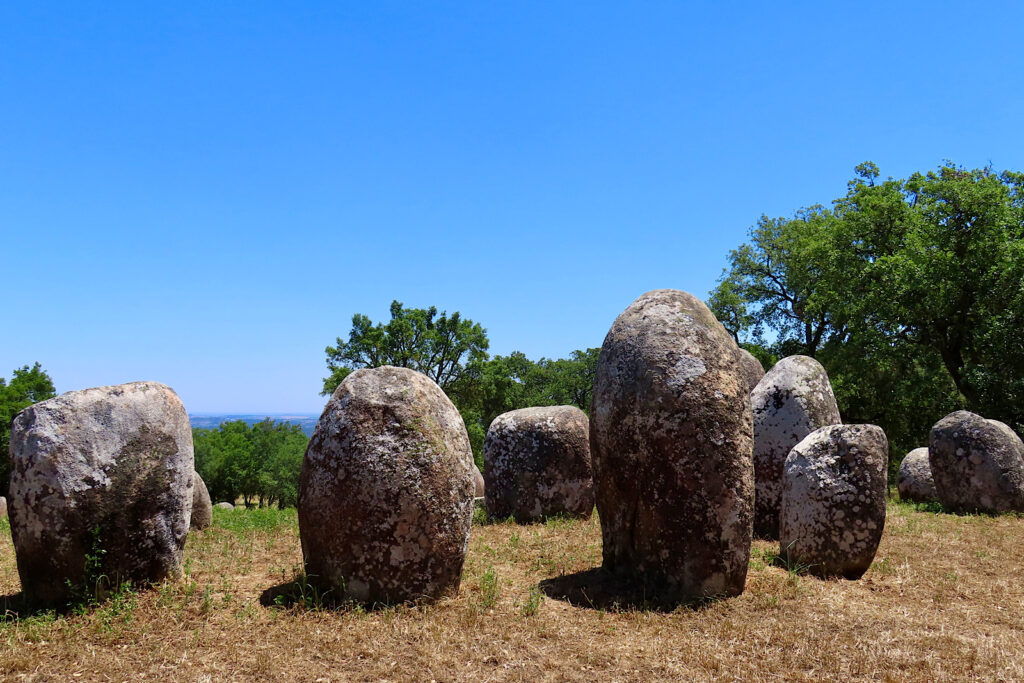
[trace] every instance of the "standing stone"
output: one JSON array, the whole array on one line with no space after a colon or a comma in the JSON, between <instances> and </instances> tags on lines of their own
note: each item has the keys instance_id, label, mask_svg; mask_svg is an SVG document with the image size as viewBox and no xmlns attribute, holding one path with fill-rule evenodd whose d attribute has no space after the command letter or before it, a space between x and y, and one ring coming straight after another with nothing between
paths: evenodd
<instances>
[{"instance_id":1,"label":"standing stone","mask_svg":"<svg viewBox=\"0 0 1024 683\"><path fill-rule=\"evenodd\" d=\"M483 475L474 463L473 470L473 477L475 489L475 498L483 498L485 495L485 481Z\"/></svg>"},{"instance_id":2,"label":"standing stone","mask_svg":"<svg viewBox=\"0 0 1024 683\"><path fill-rule=\"evenodd\" d=\"M484 446L486 507L489 516L502 519L512 516L519 523L537 522L551 516L562 515L586 519L590 517L594 506L593 476L589 443L589 423L586 414L575 406L530 407L505 413L493 420L488 430Z\"/></svg>"},{"instance_id":3,"label":"standing stone","mask_svg":"<svg viewBox=\"0 0 1024 683\"><path fill-rule=\"evenodd\" d=\"M783 467L790 450L806 436L820 427L841 423L841 419L835 398L825 369L813 358L797 355L782 359L764 376L751 393L751 404L754 422L754 437L755 501L754 530L757 535L771 540L779 537L779 513Z\"/></svg>"},{"instance_id":4,"label":"standing stone","mask_svg":"<svg viewBox=\"0 0 1024 683\"><path fill-rule=\"evenodd\" d=\"M954 511L1000 513L1010 511L1024 512L1024 443L1006 424L993 420L988 420L968 411L957 411L946 416L931 429L929 445L929 460L938 498L944 508Z\"/></svg>"},{"instance_id":5,"label":"standing stone","mask_svg":"<svg viewBox=\"0 0 1024 683\"><path fill-rule=\"evenodd\" d=\"M7 508L7 502L6 497L0 496L0 519L8 516Z\"/></svg>"},{"instance_id":6,"label":"standing stone","mask_svg":"<svg viewBox=\"0 0 1024 683\"><path fill-rule=\"evenodd\" d=\"M897 476L897 483L900 499L913 502L926 503L938 501L938 496L932 475L929 459L928 448L916 448L907 453L900 465Z\"/></svg>"},{"instance_id":7,"label":"standing stone","mask_svg":"<svg viewBox=\"0 0 1024 683\"><path fill-rule=\"evenodd\" d=\"M780 515L780 554L794 564L801 565L809 572L821 576L840 576L850 579L858 579L871 565L884 529L886 509L888 442L882 428L872 425L832 425L815 430L792 449L785 462Z\"/></svg>"},{"instance_id":8,"label":"standing stone","mask_svg":"<svg viewBox=\"0 0 1024 683\"><path fill-rule=\"evenodd\" d=\"M739 348L739 355L743 374L749 387L748 391L753 391L756 386L765 375L765 371L760 361L755 356L745 349Z\"/></svg>"},{"instance_id":9,"label":"standing stone","mask_svg":"<svg viewBox=\"0 0 1024 683\"><path fill-rule=\"evenodd\" d=\"M655 290L642 295L616 319L603 343L596 372L590 426L597 506L602 527L604 567L640 580L669 600L687 600L740 594L745 584L751 542L753 497L752 424L747 384L731 337L699 299L678 290Z\"/></svg>"},{"instance_id":10,"label":"standing stone","mask_svg":"<svg viewBox=\"0 0 1024 683\"><path fill-rule=\"evenodd\" d=\"M340 384L323 411L307 449L301 473L298 505L300 534L307 575L333 596L349 598L366 603L390 603L437 598L457 591L467 548L474 504L473 460L469 439L459 411L430 378L409 369L386 366L355 371Z\"/></svg>"},{"instance_id":11,"label":"standing stone","mask_svg":"<svg viewBox=\"0 0 1024 683\"><path fill-rule=\"evenodd\" d=\"M81 590L92 592L127 581L147 584L178 574L188 528L193 497L193 443L188 416L180 399L167 385L151 382L137 382L71 392L30 406L18 414L12 424L10 450L12 467L9 496L12 532L23 591L30 600L50 604L64 602Z\"/></svg>"},{"instance_id":12,"label":"standing stone","mask_svg":"<svg viewBox=\"0 0 1024 683\"><path fill-rule=\"evenodd\" d=\"M190 526L194 529L204 529L211 525L213 516L211 499L205 483L198 472L194 472L193 500Z\"/></svg>"}]
</instances>

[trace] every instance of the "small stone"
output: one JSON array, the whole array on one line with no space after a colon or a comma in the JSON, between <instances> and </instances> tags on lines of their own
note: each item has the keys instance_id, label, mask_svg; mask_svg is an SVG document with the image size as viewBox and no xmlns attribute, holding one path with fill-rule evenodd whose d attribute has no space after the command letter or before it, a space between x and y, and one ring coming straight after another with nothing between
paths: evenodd
<instances>
[{"instance_id":1,"label":"small stone","mask_svg":"<svg viewBox=\"0 0 1024 683\"><path fill-rule=\"evenodd\" d=\"M8 513L7 508L7 501L5 497L0 496L0 518L7 517Z\"/></svg>"},{"instance_id":2,"label":"small stone","mask_svg":"<svg viewBox=\"0 0 1024 683\"><path fill-rule=\"evenodd\" d=\"M840 415L827 373L818 361L807 356L784 357L764 376L751 393L751 404L754 421L755 510L754 529L758 536L768 539L778 538L779 512L783 467L790 450L806 436L820 427L840 423Z\"/></svg>"},{"instance_id":3,"label":"small stone","mask_svg":"<svg viewBox=\"0 0 1024 683\"><path fill-rule=\"evenodd\" d=\"M9 494L12 533L23 591L30 600L47 604L66 602L80 591L96 592L129 581L143 585L178 575L189 523L193 496L193 442L188 416L178 396L166 385L152 382L137 382L70 392L31 406L18 413L12 424L10 447L12 467Z\"/></svg>"},{"instance_id":4,"label":"small stone","mask_svg":"<svg viewBox=\"0 0 1024 683\"><path fill-rule=\"evenodd\" d=\"M872 563L884 529L886 509L888 442L882 429L873 425L833 425L817 429L794 446L785 461L782 488L779 535L780 555L809 572L821 576L840 576L850 579L859 579Z\"/></svg>"},{"instance_id":5,"label":"small stone","mask_svg":"<svg viewBox=\"0 0 1024 683\"><path fill-rule=\"evenodd\" d=\"M493 420L488 430L484 446L486 503L489 516L502 519L512 516L519 523L537 522L551 516L562 515L580 518L589 518L594 507L593 477L589 444L589 422L585 412L573 406L553 406L528 408L504 413Z\"/></svg>"},{"instance_id":6,"label":"small stone","mask_svg":"<svg viewBox=\"0 0 1024 683\"><path fill-rule=\"evenodd\" d=\"M473 461L469 438L459 412L437 384L424 375L408 369L387 366L353 371L339 386L324 409L307 449L300 478L298 506L300 536L307 577L335 598L348 598L370 604L384 604L436 598L457 592L468 543L474 503Z\"/></svg>"},{"instance_id":7,"label":"small stone","mask_svg":"<svg viewBox=\"0 0 1024 683\"><path fill-rule=\"evenodd\" d=\"M485 496L485 480L478 467L474 463L473 470L473 476L475 488L475 498L481 498Z\"/></svg>"},{"instance_id":8,"label":"small stone","mask_svg":"<svg viewBox=\"0 0 1024 683\"><path fill-rule=\"evenodd\" d=\"M931 430L928 450L930 467L938 497L943 507L952 511L999 513L1012 511L1024 512L1024 442L1004 423L987 419L967 411L957 411L944 417Z\"/></svg>"},{"instance_id":9,"label":"small stone","mask_svg":"<svg viewBox=\"0 0 1024 683\"><path fill-rule=\"evenodd\" d=\"M228 502L218 502L214 507L221 509L230 511L235 509L235 507L232 503Z\"/></svg>"},{"instance_id":10,"label":"small stone","mask_svg":"<svg viewBox=\"0 0 1024 683\"><path fill-rule=\"evenodd\" d=\"M912 502L927 503L938 501L938 496L932 475L927 448L923 447L911 450L904 458L900 465L897 476L897 483L900 499Z\"/></svg>"},{"instance_id":11,"label":"small stone","mask_svg":"<svg viewBox=\"0 0 1024 683\"><path fill-rule=\"evenodd\" d=\"M194 529L204 529L212 524L212 506L210 496L205 483L198 472L194 472L193 502L192 509L190 527Z\"/></svg>"}]
</instances>

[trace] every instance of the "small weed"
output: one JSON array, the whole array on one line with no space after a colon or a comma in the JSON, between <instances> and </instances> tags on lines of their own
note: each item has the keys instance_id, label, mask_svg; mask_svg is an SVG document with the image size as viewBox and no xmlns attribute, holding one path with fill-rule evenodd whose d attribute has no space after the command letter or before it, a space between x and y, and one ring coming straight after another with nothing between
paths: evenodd
<instances>
[{"instance_id":1,"label":"small weed","mask_svg":"<svg viewBox=\"0 0 1024 683\"><path fill-rule=\"evenodd\" d=\"M543 594L537 585L530 589L526 602L521 605L521 612L524 617L530 617L536 615L543 600Z\"/></svg>"},{"instance_id":2,"label":"small weed","mask_svg":"<svg viewBox=\"0 0 1024 683\"><path fill-rule=\"evenodd\" d=\"M517 532L513 532L509 539L509 547L513 549L518 549L520 542L520 536Z\"/></svg>"},{"instance_id":3,"label":"small weed","mask_svg":"<svg viewBox=\"0 0 1024 683\"><path fill-rule=\"evenodd\" d=\"M479 606L481 610L492 609L497 603L498 597L500 592L499 581L498 577L493 567L489 567L481 577L479 583L481 595Z\"/></svg>"},{"instance_id":4,"label":"small weed","mask_svg":"<svg viewBox=\"0 0 1024 683\"><path fill-rule=\"evenodd\" d=\"M890 562L890 558L886 556L872 563L872 569L881 575L890 575L896 573L896 568L894 564Z\"/></svg>"}]
</instances>

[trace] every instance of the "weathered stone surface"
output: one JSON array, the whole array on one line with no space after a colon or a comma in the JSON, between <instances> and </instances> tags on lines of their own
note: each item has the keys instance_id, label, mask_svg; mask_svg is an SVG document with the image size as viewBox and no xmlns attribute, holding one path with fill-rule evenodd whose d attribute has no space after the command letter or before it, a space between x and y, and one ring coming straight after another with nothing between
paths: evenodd
<instances>
[{"instance_id":1,"label":"weathered stone surface","mask_svg":"<svg viewBox=\"0 0 1024 683\"><path fill-rule=\"evenodd\" d=\"M209 493L205 483L198 472L194 472L193 500L190 526L194 529L206 529L212 522L212 505Z\"/></svg>"},{"instance_id":2,"label":"weathered stone surface","mask_svg":"<svg viewBox=\"0 0 1024 683\"><path fill-rule=\"evenodd\" d=\"M503 519L512 516L519 523L537 522L556 514L588 519L594 507L593 476L589 443L589 424L587 415L573 405L529 408L507 412L495 418L489 427L484 446L486 507L490 516Z\"/></svg>"},{"instance_id":3,"label":"weathered stone surface","mask_svg":"<svg viewBox=\"0 0 1024 683\"><path fill-rule=\"evenodd\" d=\"M754 389L766 373L760 361L748 351L740 347L739 353L742 371L747 383L748 391L753 391Z\"/></svg>"},{"instance_id":4,"label":"weathered stone surface","mask_svg":"<svg viewBox=\"0 0 1024 683\"><path fill-rule=\"evenodd\" d=\"M850 579L858 579L871 565L884 529L886 510L888 443L882 428L872 425L833 425L820 428L808 435L792 449L785 461L782 490L779 536L781 554L792 563L803 565L808 572L822 576L840 576Z\"/></svg>"},{"instance_id":5,"label":"weathered stone surface","mask_svg":"<svg viewBox=\"0 0 1024 683\"><path fill-rule=\"evenodd\" d=\"M213 506L219 509L230 510L234 510L235 508L233 504L225 501L226 502L220 502Z\"/></svg>"},{"instance_id":6,"label":"weathered stone surface","mask_svg":"<svg viewBox=\"0 0 1024 683\"><path fill-rule=\"evenodd\" d=\"M698 298L678 290L656 290L642 295L616 319L603 343L596 373L590 422L591 446L595 478L596 502L602 526L604 568L637 578L661 593L659 597L683 600L740 594L743 589L749 561L753 504L752 423L747 385L732 338Z\"/></svg>"},{"instance_id":7,"label":"weathered stone surface","mask_svg":"<svg viewBox=\"0 0 1024 683\"><path fill-rule=\"evenodd\" d=\"M751 393L751 404L754 422L754 439L755 499L754 532L763 538L776 539L779 533L779 512L783 467L790 450L806 436L820 427L840 423L841 419L835 398L825 369L813 358L797 355L782 359L764 376Z\"/></svg>"},{"instance_id":8,"label":"weathered stone surface","mask_svg":"<svg viewBox=\"0 0 1024 683\"><path fill-rule=\"evenodd\" d=\"M99 576L114 585L123 580L149 584L177 574L189 525L193 494L193 443L188 416L178 396L166 385L152 382L137 382L71 392L30 406L17 415L12 424L10 452L12 464L9 498L12 532L22 587L28 599L46 603L64 602L78 589L96 590ZM100 563L86 571L87 555Z\"/></svg>"},{"instance_id":9,"label":"weathered stone surface","mask_svg":"<svg viewBox=\"0 0 1024 683\"><path fill-rule=\"evenodd\" d=\"M0 496L0 517L7 517L7 502L6 497Z\"/></svg>"},{"instance_id":10,"label":"weathered stone surface","mask_svg":"<svg viewBox=\"0 0 1024 683\"><path fill-rule=\"evenodd\" d=\"M938 497L944 508L957 511L977 511L993 513L1012 511L1024 512L1024 443L1006 424L993 420L988 420L968 411L957 411L944 417L931 430L928 450L931 470Z\"/></svg>"},{"instance_id":11,"label":"weathered stone surface","mask_svg":"<svg viewBox=\"0 0 1024 683\"><path fill-rule=\"evenodd\" d=\"M473 471L473 475L475 490L475 498L481 498L485 496L485 481L483 475L474 463Z\"/></svg>"},{"instance_id":12,"label":"weathered stone surface","mask_svg":"<svg viewBox=\"0 0 1024 683\"><path fill-rule=\"evenodd\" d=\"M342 382L324 409L307 449L301 474L298 505L301 542L308 576L336 597L346 597L367 603L391 603L435 598L457 591L468 544L474 494L472 450L462 417L434 381L412 370L387 366L355 371Z\"/></svg>"},{"instance_id":13,"label":"weathered stone surface","mask_svg":"<svg viewBox=\"0 0 1024 683\"><path fill-rule=\"evenodd\" d=\"M897 486L901 500L924 503L934 502L939 499L932 475L929 459L928 448L916 448L907 453L900 465L897 475Z\"/></svg>"}]
</instances>

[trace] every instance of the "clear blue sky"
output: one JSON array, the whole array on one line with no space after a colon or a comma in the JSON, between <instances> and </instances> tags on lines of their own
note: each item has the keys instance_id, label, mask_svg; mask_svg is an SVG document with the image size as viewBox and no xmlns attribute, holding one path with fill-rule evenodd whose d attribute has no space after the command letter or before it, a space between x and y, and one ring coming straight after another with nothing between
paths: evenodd
<instances>
[{"instance_id":1,"label":"clear blue sky","mask_svg":"<svg viewBox=\"0 0 1024 683\"><path fill-rule=\"evenodd\" d=\"M0 300L0 373L40 360L61 391L141 379L164 381L176 389L192 412L318 412L325 346L348 332L355 311L384 319L391 300L461 312L487 327L494 352L556 357L599 343L616 315L644 290L672 286L704 297L759 214L782 215L841 195L856 163L870 159L894 177L934 167L946 158L967 166L1024 169L1024 5L1017 3L605 3L405 3L375 2L245 3L4 3L0 8L0 221L5 295Z\"/></svg>"}]
</instances>

